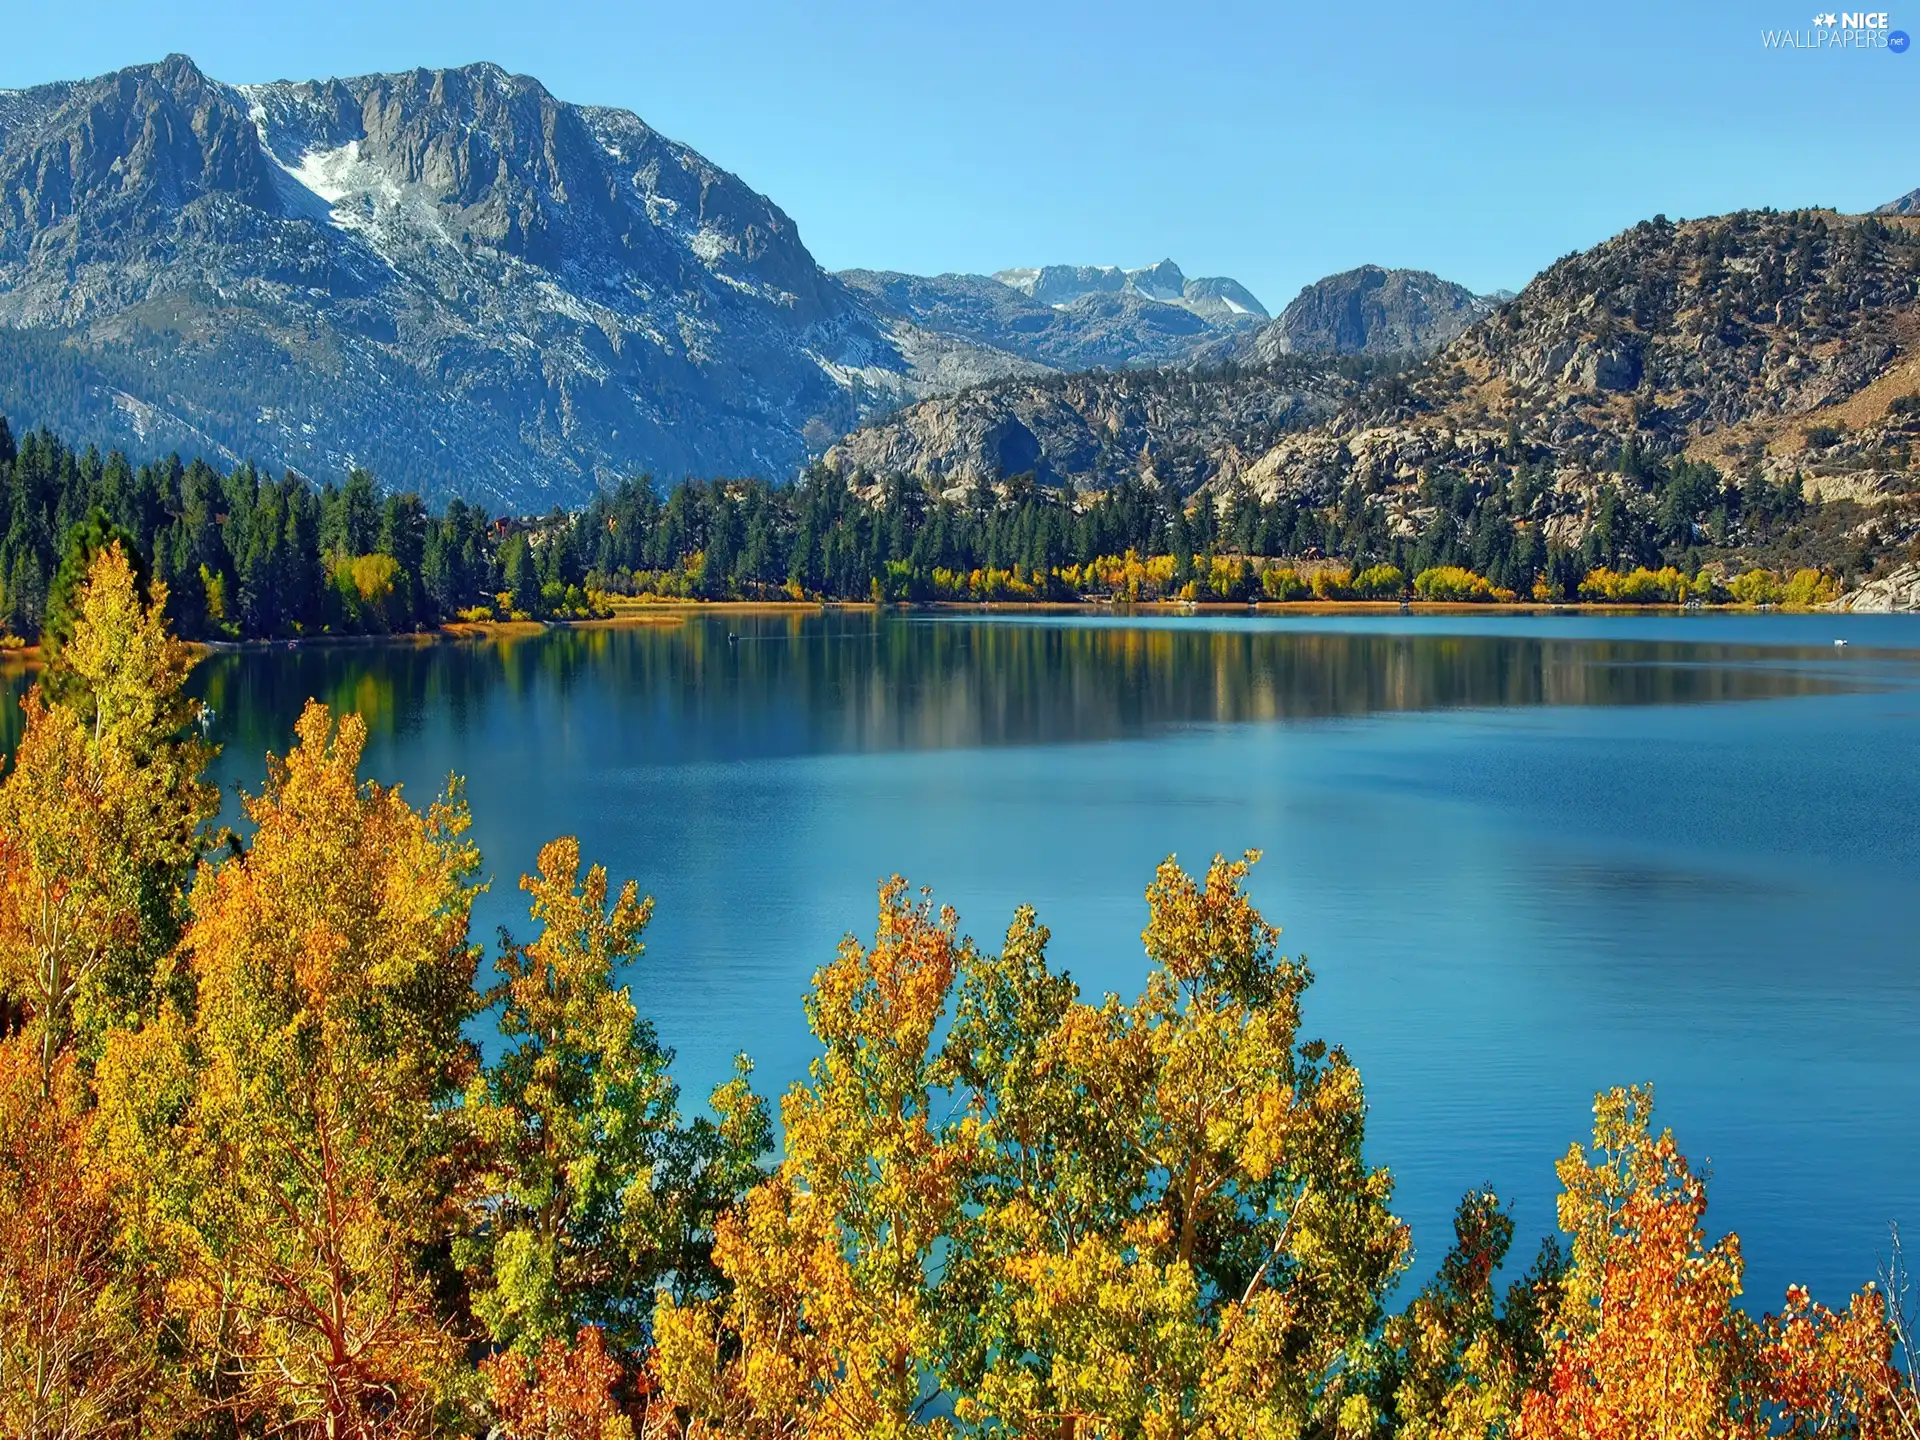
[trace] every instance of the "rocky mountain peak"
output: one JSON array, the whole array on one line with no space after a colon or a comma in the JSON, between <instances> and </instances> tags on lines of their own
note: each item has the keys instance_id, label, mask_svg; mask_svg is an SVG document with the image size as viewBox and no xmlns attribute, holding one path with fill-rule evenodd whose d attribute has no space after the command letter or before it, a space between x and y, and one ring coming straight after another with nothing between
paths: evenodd
<instances>
[{"instance_id":1,"label":"rocky mountain peak","mask_svg":"<svg viewBox=\"0 0 1920 1440\"><path fill-rule=\"evenodd\" d=\"M1156 264L1125 272L1128 287L1150 298L1166 301L1177 301L1184 298L1187 279L1177 264L1170 259L1164 259Z\"/></svg>"},{"instance_id":2,"label":"rocky mountain peak","mask_svg":"<svg viewBox=\"0 0 1920 1440\"><path fill-rule=\"evenodd\" d=\"M0 254L33 240L54 246L76 261L86 255L92 227L76 223L83 213L102 226L145 226L156 214L176 211L207 195L223 195L270 212L276 209L275 187L259 153L246 112L230 89L212 81L185 55L174 54L157 63L135 66L89 82L49 85L15 93L1 116L8 140L0 157Z\"/></svg>"},{"instance_id":3,"label":"rocky mountain peak","mask_svg":"<svg viewBox=\"0 0 1920 1440\"><path fill-rule=\"evenodd\" d=\"M1390 269L1370 264L1324 278L1304 288L1257 343L1275 353L1369 354L1426 353L1438 348L1495 309L1495 302L1423 270Z\"/></svg>"},{"instance_id":4,"label":"rocky mountain peak","mask_svg":"<svg viewBox=\"0 0 1920 1440\"><path fill-rule=\"evenodd\" d=\"M995 272L991 278L1041 304L1063 307L1097 297L1122 297L1173 305L1230 323L1241 317L1268 318L1268 312L1240 282L1224 277L1188 278L1174 260L1165 259L1152 265L1130 269L1113 266L1068 266L1016 267Z\"/></svg>"},{"instance_id":5,"label":"rocky mountain peak","mask_svg":"<svg viewBox=\"0 0 1920 1440\"><path fill-rule=\"evenodd\" d=\"M392 484L542 509L629 473L790 473L807 458L810 434L839 434L869 411L948 386L1033 368L1018 358L881 314L817 266L789 216L737 178L623 110L566 103L535 80L489 64L344 78L227 86L180 56L103 76L0 94L0 411L134 449L244 455L326 476L359 462Z\"/></svg>"},{"instance_id":6,"label":"rocky mountain peak","mask_svg":"<svg viewBox=\"0 0 1920 1440\"><path fill-rule=\"evenodd\" d=\"M1877 207L1874 214L1907 216L1920 215L1920 189L1916 189L1892 201Z\"/></svg>"}]
</instances>

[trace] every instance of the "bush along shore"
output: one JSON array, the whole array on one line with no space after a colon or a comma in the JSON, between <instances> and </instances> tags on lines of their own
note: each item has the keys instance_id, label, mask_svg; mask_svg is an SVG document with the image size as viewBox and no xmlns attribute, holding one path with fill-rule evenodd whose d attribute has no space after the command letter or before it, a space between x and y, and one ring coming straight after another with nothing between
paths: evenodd
<instances>
[{"instance_id":1,"label":"bush along shore","mask_svg":"<svg viewBox=\"0 0 1920 1440\"><path fill-rule=\"evenodd\" d=\"M247 463L222 471L200 460L132 464L121 454L77 449L42 431L16 440L0 418L0 643L59 645L71 623L72 597L94 554L117 540L141 577L165 583L168 621L181 637L211 643L429 631L442 626L604 618L626 601L932 603L1229 603L1340 602L1823 605L1837 599L1853 570L1823 516L1790 486L1725 484L1702 465L1677 468L1653 512L1604 495L1585 530L1553 540L1530 514L1538 477L1518 476L1495 495L1437 475L1421 520L1389 523L1376 497L1353 494L1322 508L1240 491L1194 498L1135 480L1087 496L1016 480L955 495L815 471L797 485L685 480L663 497L646 479L624 480L578 511L502 518L458 498L434 514L416 494L382 493L364 469L318 487L296 473L274 477Z\"/></svg>"},{"instance_id":2,"label":"bush along shore","mask_svg":"<svg viewBox=\"0 0 1920 1440\"><path fill-rule=\"evenodd\" d=\"M0 791L0 1435L28 1437L497 1437L502 1440L1028 1437L1906 1437L1920 1435L1902 1277L1826 1302L1794 1289L1766 1313L1742 1308L1739 1241L1711 1233L1705 1187L1638 1087L1598 1095L1591 1137L1558 1160L1560 1233L1505 1271L1515 1227L1497 1195L1469 1191L1432 1280L1399 1296L1413 1251L1387 1172L1367 1148L1361 1075L1304 1023L1311 976L1246 896L1249 856L1189 873L1169 858L1147 886L1139 995L1089 997L1049 961L1050 932L1025 908L991 947L899 878L882 884L874 933L825 958L803 1003L819 1052L781 1100L779 1139L747 1060L699 1106L682 1099L666 1053L617 976L642 956L652 904L559 838L540 850L523 938L503 934L489 964L469 933L479 863L458 782L425 806L360 774L365 725L311 702L247 808L246 839L215 832L216 796L163 580L144 599L129 555L110 540L72 591L70 634L24 702L24 732Z\"/></svg>"}]
</instances>

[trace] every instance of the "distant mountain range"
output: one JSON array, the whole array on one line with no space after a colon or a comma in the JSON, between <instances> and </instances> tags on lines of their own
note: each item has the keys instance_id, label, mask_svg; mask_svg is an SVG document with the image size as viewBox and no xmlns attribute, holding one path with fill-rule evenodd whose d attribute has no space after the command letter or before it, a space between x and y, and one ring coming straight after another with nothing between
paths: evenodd
<instances>
[{"instance_id":1,"label":"distant mountain range","mask_svg":"<svg viewBox=\"0 0 1920 1440\"><path fill-rule=\"evenodd\" d=\"M1180 306L1220 322L1249 317L1267 318L1267 311L1246 288L1230 278L1218 277L1189 280L1170 258L1151 266L1124 270L1116 267L1051 265L1037 268L1018 267L995 272L993 278L1039 302L1061 308L1089 296L1125 294L1141 299Z\"/></svg>"},{"instance_id":2,"label":"distant mountain range","mask_svg":"<svg viewBox=\"0 0 1920 1440\"><path fill-rule=\"evenodd\" d=\"M875 271L823 272L780 207L628 112L559 101L535 80L486 65L319 81L225 85L179 55L97 78L0 93L0 412L141 453L199 452L333 476L358 463L391 483L522 510L577 501L631 473L788 475L864 419L993 380L1042 379L1051 373L1411 348L1438 344L1477 301L1444 282L1373 269L1323 283L1366 293L1346 319L1336 298L1273 319L1246 287L1227 277L1188 279L1171 259L1138 269L1056 265L934 278ZM1299 413L1290 399L1260 424Z\"/></svg>"},{"instance_id":3,"label":"distant mountain range","mask_svg":"<svg viewBox=\"0 0 1920 1440\"><path fill-rule=\"evenodd\" d=\"M870 422L829 451L828 463L850 471L908 473L944 487L1031 470L1043 482L1104 486L1148 469L1187 488L1243 466L1283 435L1326 419L1359 393L1362 381L1426 357L1496 309L1500 302L1425 272L1364 266L1306 286L1277 319L1258 324L1252 304L1167 360L1192 373L1154 379L1129 372L1071 377L1017 376L922 401ZM1091 298L1159 289L1193 307L1192 292L1232 281L1186 281L1169 262L1147 271L1004 271L997 279L1027 285L1036 293L1070 295L1045 335L1056 336L1082 321ZM982 277L942 277L974 281L973 294L1006 289ZM920 323L940 327L943 318L929 307L911 314ZM1172 309L1171 302L1144 299L1145 313ZM1012 347L978 329L969 337ZM1363 357L1372 365L1335 364L1344 357Z\"/></svg>"},{"instance_id":4,"label":"distant mountain range","mask_svg":"<svg viewBox=\"0 0 1920 1440\"><path fill-rule=\"evenodd\" d=\"M1182 363L1206 346L1253 332L1268 319L1268 312L1242 284L1225 277L1188 279L1172 260L1139 269L1061 265L1003 270L992 275L954 274L926 277L888 271L849 270L836 277L864 296L881 315L1063 370Z\"/></svg>"}]
</instances>

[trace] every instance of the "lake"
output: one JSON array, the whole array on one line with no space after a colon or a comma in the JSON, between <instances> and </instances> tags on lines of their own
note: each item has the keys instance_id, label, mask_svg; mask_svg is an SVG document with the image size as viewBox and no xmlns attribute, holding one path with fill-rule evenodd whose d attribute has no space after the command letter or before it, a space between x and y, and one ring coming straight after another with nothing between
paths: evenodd
<instances>
[{"instance_id":1,"label":"lake","mask_svg":"<svg viewBox=\"0 0 1920 1440\"><path fill-rule=\"evenodd\" d=\"M562 833L658 898L647 954L631 975L636 1001L673 1047L688 1098L697 1100L744 1048L774 1094L803 1073L812 1050L799 999L844 932L871 933L876 880L896 870L958 908L967 932L996 944L1017 903L1032 902L1083 992L1138 991L1145 884L1169 851L1195 869L1217 851L1264 850L1251 891L1315 971L1304 1031L1346 1046L1368 1086L1370 1156L1392 1168L1424 1271L1440 1257L1459 1194L1485 1184L1515 1201L1521 1263L1553 1223L1554 1161L1587 1132L1594 1091L1649 1080L1684 1152L1711 1173L1710 1228L1742 1233L1752 1303L1775 1308L1789 1280L1837 1305L1885 1256L1889 1220L1920 1221L1920 618L1812 616L1124 617L700 613L672 625L548 632L523 639L258 651L213 657L195 679L214 711L222 781L254 787L308 695L367 716L369 773L427 799L452 771L464 774L491 885L475 933L525 918L515 882L545 840Z\"/></svg>"}]
</instances>

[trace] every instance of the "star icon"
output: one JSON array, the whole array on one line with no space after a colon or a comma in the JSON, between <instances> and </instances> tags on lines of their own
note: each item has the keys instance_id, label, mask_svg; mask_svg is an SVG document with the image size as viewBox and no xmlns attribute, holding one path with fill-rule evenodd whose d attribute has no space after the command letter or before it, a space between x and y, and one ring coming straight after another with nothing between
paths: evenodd
<instances>
[{"instance_id":1,"label":"star icon","mask_svg":"<svg viewBox=\"0 0 1920 1440\"><path fill-rule=\"evenodd\" d=\"M1828 27L1837 25L1837 18L1835 13L1829 12L1824 15L1823 24Z\"/></svg>"}]
</instances>

